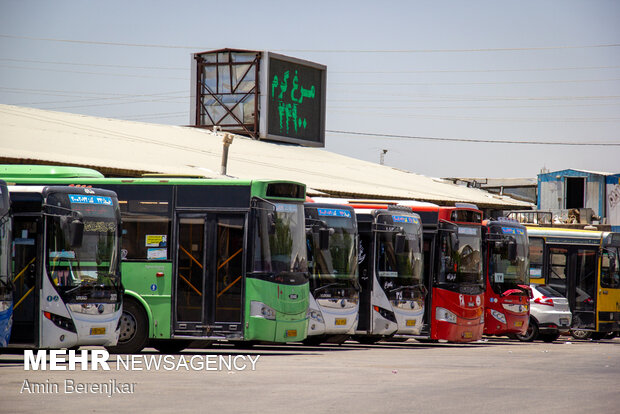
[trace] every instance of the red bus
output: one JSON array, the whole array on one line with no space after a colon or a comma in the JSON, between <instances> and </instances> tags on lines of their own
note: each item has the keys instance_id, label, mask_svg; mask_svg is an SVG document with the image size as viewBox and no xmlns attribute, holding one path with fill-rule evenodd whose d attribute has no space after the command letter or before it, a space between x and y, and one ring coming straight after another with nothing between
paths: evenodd
<instances>
[{"instance_id":1,"label":"red bus","mask_svg":"<svg viewBox=\"0 0 620 414\"><path fill-rule=\"evenodd\" d=\"M411 206L412 210L420 215L423 223L424 234L425 280L428 291L427 303L426 328L423 332L431 340L446 340L450 342L469 342L481 339L484 325L484 293L485 289L482 258L482 213L475 205L458 203L454 206L440 206L424 205L414 202ZM399 202L405 206L411 203Z\"/></svg>"},{"instance_id":2,"label":"red bus","mask_svg":"<svg viewBox=\"0 0 620 414\"><path fill-rule=\"evenodd\" d=\"M513 336L517 334L524 335L528 327L529 315L529 300L531 293L529 285L529 246L526 228L515 220L500 218L496 220L483 220L484 262L484 270L486 282L485 305L485 316L484 335Z\"/></svg>"}]
</instances>

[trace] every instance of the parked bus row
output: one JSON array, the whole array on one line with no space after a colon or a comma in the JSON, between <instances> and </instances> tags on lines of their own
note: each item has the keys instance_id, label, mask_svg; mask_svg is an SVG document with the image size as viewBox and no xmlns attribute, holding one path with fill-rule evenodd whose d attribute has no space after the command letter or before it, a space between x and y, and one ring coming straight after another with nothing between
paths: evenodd
<instances>
[{"instance_id":1,"label":"parked bus row","mask_svg":"<svg viewBox=\"0 0 620 414\"><path fill-rule=\"evenodd\" d=\"M5 342L21 346L68 348L88 344L104 345L113 352L137 352L149 345L163 352L181 351L193 341L208 342L224 340L234 343L276 342L341 343L351 338L362 343L405 340L465 342L477 341L484 335L507 335L525 340L554 340L553 328L530 314L530 305L545 303L538 290L530 288L530 281L569 295L586 286L592 294L601 287L600 297L585 305L569 298L570 310L576 311L572 327L598 336L617 331L620 312L605 310L620 299L617 262L620 233L599 234L599 242L582 264L565 265L563 292L557 278L557 259L537 252L539 231L507 219L483 220L481 211L471 204L446 207L411 201L385 202L326 198L307 199L303 184L288 181L151 177L145 178L106 178L95 170L67 167L0 165L0 177L10 184L2 205L1 287L0 333L5 332ZM588 282L579 281L574 266L591 271ZM571 321L563 318L557 330L571 328Z\"/></svg>"}]
</instances>

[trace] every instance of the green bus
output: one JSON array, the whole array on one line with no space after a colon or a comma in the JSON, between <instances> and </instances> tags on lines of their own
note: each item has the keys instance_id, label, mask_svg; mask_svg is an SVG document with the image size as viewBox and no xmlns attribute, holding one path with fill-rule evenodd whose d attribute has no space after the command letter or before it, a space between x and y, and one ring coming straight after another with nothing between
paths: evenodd
<instances>
[{"instance_id":1,"label":"green bus","mask_svg":"<svg viewBox=\"0 0 620 414\"><path fill-rule=\"evenodd\" d=\"M113 353L137 353L148 345L162 352L178 352L194 341L210 341L214 340L284 342L304 340L306 336L309 289L304 215L305 185L288 181L149 177L141 178L105 178L97 171L83 168L46 166L1 165L0 177L11 183L26 185L32 184L90 186L115 191L118 196L122 221L122 282L125 290L119 345L107 348Z\"/></svg>"}]
</instances>

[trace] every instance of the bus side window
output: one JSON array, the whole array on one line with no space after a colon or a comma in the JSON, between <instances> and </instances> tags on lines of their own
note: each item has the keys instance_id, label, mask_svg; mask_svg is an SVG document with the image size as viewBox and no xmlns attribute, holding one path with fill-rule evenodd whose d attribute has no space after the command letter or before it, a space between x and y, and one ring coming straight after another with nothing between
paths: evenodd
<instances>
[{"instance_id":1,"label":"bus side window","mask_svg":"<svg viewBox=\"0 0 620 414\"><path fill-rule=\"evenodd\" d=\"M601 279L600 283L602 288L620 288L620 268L619 258L616 250L614 251L605 249L602 254L601 275Z\"/></svg>"},{"instance_id":2,"label":"bus side window","mask_svg":"<svg viewBox=\"0 0 620 414\"><path fill-rule=\"evenodd\" d=\"M530 278L534 278L534 279L543 277L542 268L543 270L543 240L539 238L530 238L529 241L530 265Z\"/></svg>"}]
</instances>

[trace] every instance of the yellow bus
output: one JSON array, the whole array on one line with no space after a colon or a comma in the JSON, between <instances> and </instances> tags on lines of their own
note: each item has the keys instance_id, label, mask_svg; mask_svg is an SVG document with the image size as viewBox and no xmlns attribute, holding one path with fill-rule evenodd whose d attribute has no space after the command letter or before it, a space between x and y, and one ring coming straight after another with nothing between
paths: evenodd
<instances>
[{"instance_id":1,"label":"yellow bus","mask_svg":"<svg viewBox=\"0 0 620 414\"><path fill-rule=\"evenodd\" d=\"M600 339L620 333L620 233L588 230L528 226L528 231L530 250L530 283L535 284L546 284L558 291L568 298L573 317L572 330L574 337Z\"/></svg>"}]
</instances>

